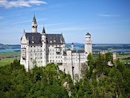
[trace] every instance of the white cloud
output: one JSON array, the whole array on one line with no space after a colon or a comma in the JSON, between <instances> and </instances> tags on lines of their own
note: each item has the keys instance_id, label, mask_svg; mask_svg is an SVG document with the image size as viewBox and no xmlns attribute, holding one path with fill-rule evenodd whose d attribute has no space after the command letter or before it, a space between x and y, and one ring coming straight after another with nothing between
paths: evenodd
<instances>
[{"instance_id":1,"label":"white cloud","mask_svg":"<svg viewBox=\"0 0 130 98\"><path fill-rule=\"evenodd\" d=\"M117 17L121 15L117 15L107 14L102 14L98 16L107 17Z\"/></svg>"},{"instance_id":2,"label":"white cloud","mask_svg":"<svg viewBox=\"0 0 130 98\"><path fill-rule=\"evenodd\" d=\"M31 7L31 5L37 5L44 4L48 4L44 1L40 0L15 0L11 1L5 0L0 0L0 7L10 8L13 7Z\"/></svg>"}]
</instances>

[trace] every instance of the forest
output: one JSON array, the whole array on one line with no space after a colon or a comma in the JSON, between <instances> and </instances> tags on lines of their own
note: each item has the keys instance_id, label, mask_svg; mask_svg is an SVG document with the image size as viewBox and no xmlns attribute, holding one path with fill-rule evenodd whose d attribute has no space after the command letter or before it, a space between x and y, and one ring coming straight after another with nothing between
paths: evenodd
<instances>
[{"instance_id":1,"label":"forest","mask_svg":"<svg viewBox=\"0 0 130 98\"><path fill-rule=\"evenodd\" d=\"M130 98L130 69L125 67L124 63L122 63L119 59L115 60L113 60L112 54L108 52L109 53L103 54L98 53L100 54L98 56L94 57L93 57L91 53L89 54L87 58L88 60L84 66L82 66L84 70L82 70L82 78L79 79L79 76L75 75L74 80L72 80L70 75L65 73L65 71L60 71L58 66L53 63L49 64L45 67L39 67L35 66L33 69L26 72L23 65L20 65L20 64L19 60L15 60L11 63L4 66L0 67L0 98ZM108 61L112 62L113 66L108 66Z\"/></svg>"}]
</instances>

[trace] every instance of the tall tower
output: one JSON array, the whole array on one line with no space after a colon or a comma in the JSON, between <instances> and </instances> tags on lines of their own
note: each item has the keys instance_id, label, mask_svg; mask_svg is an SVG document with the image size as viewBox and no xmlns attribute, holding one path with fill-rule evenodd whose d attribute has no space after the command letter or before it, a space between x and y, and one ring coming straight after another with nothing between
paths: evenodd
<instances>
[{"instance_id":1,"label":"tall tower","mask_svg":"<svg viewBox=\"0 0 130 98\"><path fill-rule=\"evenodd\" d=\"M34 15L32 23L32 31L33 33L37 33L37 24L36 20L35 15Z\"/></svg>"},{"instance_id":2,"label":"tall tower","mask_svg":"<svg viewBox=\"0 0 130 98\"><path fill-rule=\"evenodd\" d=\"M65 42L63 42L63 51L65 51Z\"/></svg>"},{"instance_id":3,"label":"tall tower","mask_svg":"<svg viewBox=\"0 0 130 98\"><path fill-rule=\"evenodd\" d=\"M113 61L117 60L116 59L116 52L113 52Z\"/></svg>"},{"instance_id":4,"label":"tall tower","mask_svg":"<svg viewBox=\"0 0 130 98\"><path fill-rule=\"evenodd\" d=\"M74 43L72 43L71 46L71 50L74 50Z\"/></svg>"},{"instance_id":5,"label":"tall tower","mask_svg":"<svg viewBox=\"0 0 130 98\"><path fill-rule=\"evenodd\" d=\"M42 65L45 66L46 66L47 63L46 58L46 34L44 26L43 25L42 38Z\"/></svg>"},{"instance_id":6,"label":"tall tower","mask_svg":"<svg viewBox=\"0 0 130 98\"><path fill-rule=\"evenodd\" d=\"M88 32L86 35L85 48L85 53L87 54L92 53L92 45L91 36Z\"/></svg>"}]
</instances>

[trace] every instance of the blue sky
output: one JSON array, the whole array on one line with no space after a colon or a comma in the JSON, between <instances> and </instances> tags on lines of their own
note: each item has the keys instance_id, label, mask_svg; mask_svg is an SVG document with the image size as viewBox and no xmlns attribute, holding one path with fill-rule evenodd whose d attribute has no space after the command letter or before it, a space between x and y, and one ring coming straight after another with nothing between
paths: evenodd
<instances>
[{"instance_id":1,"label":"blue sky","mask_svg":"<svg viewBox=\"0 0 130 98\"><path fill-rule=\"evenodd\" d=\"M130 0L0 0L0 43L9 44L20 44L20 39L23 33L23 28L26 32L30 32L32 31L31 27L32 21L34 15L34 11L37 20L38 26L38 32L42 32L43 25L45 26L46 32L50 34L55 33L63 33L66 42L69 43L73 42L84 43L85 39L85 34L88 32L92 33L91 34L93 43L130 43Z\"/></svg>"}]
</instances>

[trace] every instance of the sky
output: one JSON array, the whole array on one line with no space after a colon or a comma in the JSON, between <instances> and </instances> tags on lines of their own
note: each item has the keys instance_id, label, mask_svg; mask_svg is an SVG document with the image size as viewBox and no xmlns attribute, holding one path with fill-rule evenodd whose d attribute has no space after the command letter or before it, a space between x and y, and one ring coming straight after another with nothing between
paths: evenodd
<instances>
[{"instance_id":1,"label":"sky","mask_svg":"<svg viewBox=\"0 0 130 98\"><path fill-rule=\"evenodd\" d=\"M43 24L44 26L47 34L57 34L62 33L65 39L66 44L67 43L73 43L71 42L84 43L85 41L85 35L88 31L91 35L91 39L93 43L130 43L130 0L0 0L0 43L7 44L20 44L20 39L23 34L24 28L26 33L27 32L31 32L32 30L31 26L34 13L37 21L38 27L38 32L42 34Z\"/></svg>"}]
</instances>

